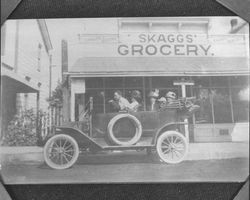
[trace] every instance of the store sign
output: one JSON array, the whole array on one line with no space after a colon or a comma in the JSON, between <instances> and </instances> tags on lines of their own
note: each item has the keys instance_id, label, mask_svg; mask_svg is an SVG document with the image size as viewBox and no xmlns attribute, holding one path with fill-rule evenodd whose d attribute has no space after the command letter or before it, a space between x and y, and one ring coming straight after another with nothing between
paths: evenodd
<instances>
[{"instance_id":1,"label":"store sign","mask_svg":"<svg viewBox=\"0 0 250 200\"><path fill-rule=\"evenodd\" d=\"M211 51L212 45L206 39L205 35L187 34L154 34L156 33L150 34L143 33L141 34L130 34L121 36L122 43L118 45L117 50L118 54L122 56L214 56L213 52Z\"/></svg>"},{"instance_id":2,"label":"store sign","mask_svg":"<svg viewBox=\"0 0 250 200\"><path fill-rule=\"evenodd\" d=\"M204 33L200 34L180 33L154 33L143 32L139 33L123 33L108 35L109 34L97 35L96 34L90 35L81 35L79 44L81 48L77 48L73 45L71 51L73 56L80 57L84 55L87 57L244 57L248 56L247 47L248 36L243 34L228 34L224 35L220 34L208 34Z\"/></svg>"}]
</instances>

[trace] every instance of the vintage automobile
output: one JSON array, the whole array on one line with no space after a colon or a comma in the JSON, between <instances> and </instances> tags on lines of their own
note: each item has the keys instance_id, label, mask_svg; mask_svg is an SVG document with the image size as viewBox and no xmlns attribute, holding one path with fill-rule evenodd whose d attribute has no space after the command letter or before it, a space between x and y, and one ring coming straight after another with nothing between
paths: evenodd
<instances>
[{"instance_id":1,"label":"vintage automobile","mask_svg":"<svg viewBox=\"0 0 250 200\"><path fill-rule=\"evenodd\" d=\"M149 154L156 151L158 156L163 162L172 164L182 162L188 151L188 142L185 136L185 124L184 119L188 118L196 111L198 106L194 106L190 102L193 100L186 98L177 100L172 104L167 106L162 110L151 112L153 111L129 112L103 113L93 114L93 100L91 97L81 120L77 122L72 122L59 127L56 127L55 132L46 142L44 148L44 158L48 166L55 169L65 169L74 165L78 158L80 152L97 153L101 151L113 151L117 150L121 151L130 150L145 150Z\"/></svg>"}]
</instances>

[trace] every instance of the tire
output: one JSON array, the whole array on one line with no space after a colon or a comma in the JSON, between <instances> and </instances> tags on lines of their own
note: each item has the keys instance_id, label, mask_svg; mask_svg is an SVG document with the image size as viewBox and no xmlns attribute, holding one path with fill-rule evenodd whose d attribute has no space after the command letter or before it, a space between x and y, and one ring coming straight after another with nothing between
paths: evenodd
<instances>
[{"instance_id":1,"label":"tire","mask_svg":"<svg viewBox=\"0 0 250 200\"><path fill-rule=\"evenodd\" d=\"M79 155L79 148L77 143L75 139L72 137L68 135L63 134L59 134L50 138L46 143L44 147L44 157L46 164L50 167L54 169L65 169L69 168L74 165L74 164L77 160Z\"/></svg>"},{"instance_id":2,"label":"tire","mask_svg":"<svg viewBox=\"0 0 250 200\"><path fill-rule=\"evenodd\" d=\"M133 145L139 141L141 137L142 133L142 127L140 122L135 116L128 114L119 114L112 118L109 123L107 128L108 132L108 137L110 141L114 144L119 145L125 145L123 146ZM117 122L119 120L123 118L127 118L131 120L135 126L136 130L134 137L133 137L128 141L122 141L115 137L113 130L114 126Z\"/></svg>"},{"instance_id":3,"label":"tire","mask_svg":"<svg viewBox=\"0 0 250 200\"><path fill-rule=\"evenodd\" d=\"M186 138L180 133L176 131L166 131L159 136L157 140L156 147L157 153L160 159L166 163L172 164L176 164L182 162L185 158L186 155L188 151L188 144Z\"/></svg>"}]
</instances>

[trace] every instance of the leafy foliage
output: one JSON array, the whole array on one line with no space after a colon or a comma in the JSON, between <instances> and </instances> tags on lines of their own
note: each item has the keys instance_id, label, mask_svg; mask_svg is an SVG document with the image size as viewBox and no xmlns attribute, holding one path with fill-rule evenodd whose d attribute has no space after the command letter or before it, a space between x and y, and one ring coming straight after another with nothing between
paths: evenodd
<instances>
[{"instance_id":1,"label":"leafy foliage","mask_svg":"<svg viewBox=\"0 0 250 200\"><path fill-rule=\"evenodd\" d=\"M62 87L63 89L62 83L58 82L57 86L52 93L51 97L46 100L49 102L50 106L56 106L54 107L60 106L61 106L61 105L63 101L63 92Z\"/></svg>"},{"instance_id":2,"label":"leafy foliage","mask_svg":"<svg viewBox=\"0 0 250 200\"><path fill-rule=\"evenodd\" d=\"M36 130L36 114L33 109L29 109L24 111L19 115L15 115L13 119L14 120L11 120L7 128L7 132L3 140L3 145L6 146L32 146L37 145L38 138ZM43 115L43 113L39 112L41 113L39 116Z\"/></svg>"}]
</instances>

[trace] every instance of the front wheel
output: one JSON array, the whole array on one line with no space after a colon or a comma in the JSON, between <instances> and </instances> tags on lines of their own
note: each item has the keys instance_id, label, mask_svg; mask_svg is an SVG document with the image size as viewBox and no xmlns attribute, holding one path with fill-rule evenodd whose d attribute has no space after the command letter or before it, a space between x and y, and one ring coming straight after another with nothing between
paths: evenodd
<instances>
[{"instance_id":1,"label":"front wheel","mask_svg":"<svg viewBox=\"0 0 250 200\"><path fill-rule=\"evenodd\" d=\"M59 134L50 138L46 143L44 147L44 158L47 165L54 169L66 169L70 167L77 161L79 154L79 148L77 143L73 137L63 134Z\"/></svg>"},{"instance_id":2,"label":"front wheel","mask_svg":"<svg viewBox=\"0 0 250 200\"><path fill-rule=\"evenodd\" d=\"M180 133L176 131L167 131L163 133L162 133L157 140L156 148L158 155L162 161L166 162L167 163L174 164L179 163L184 160L185 157L188 151L188 144L186 138Z\"/></svg>"}]
</instances>

